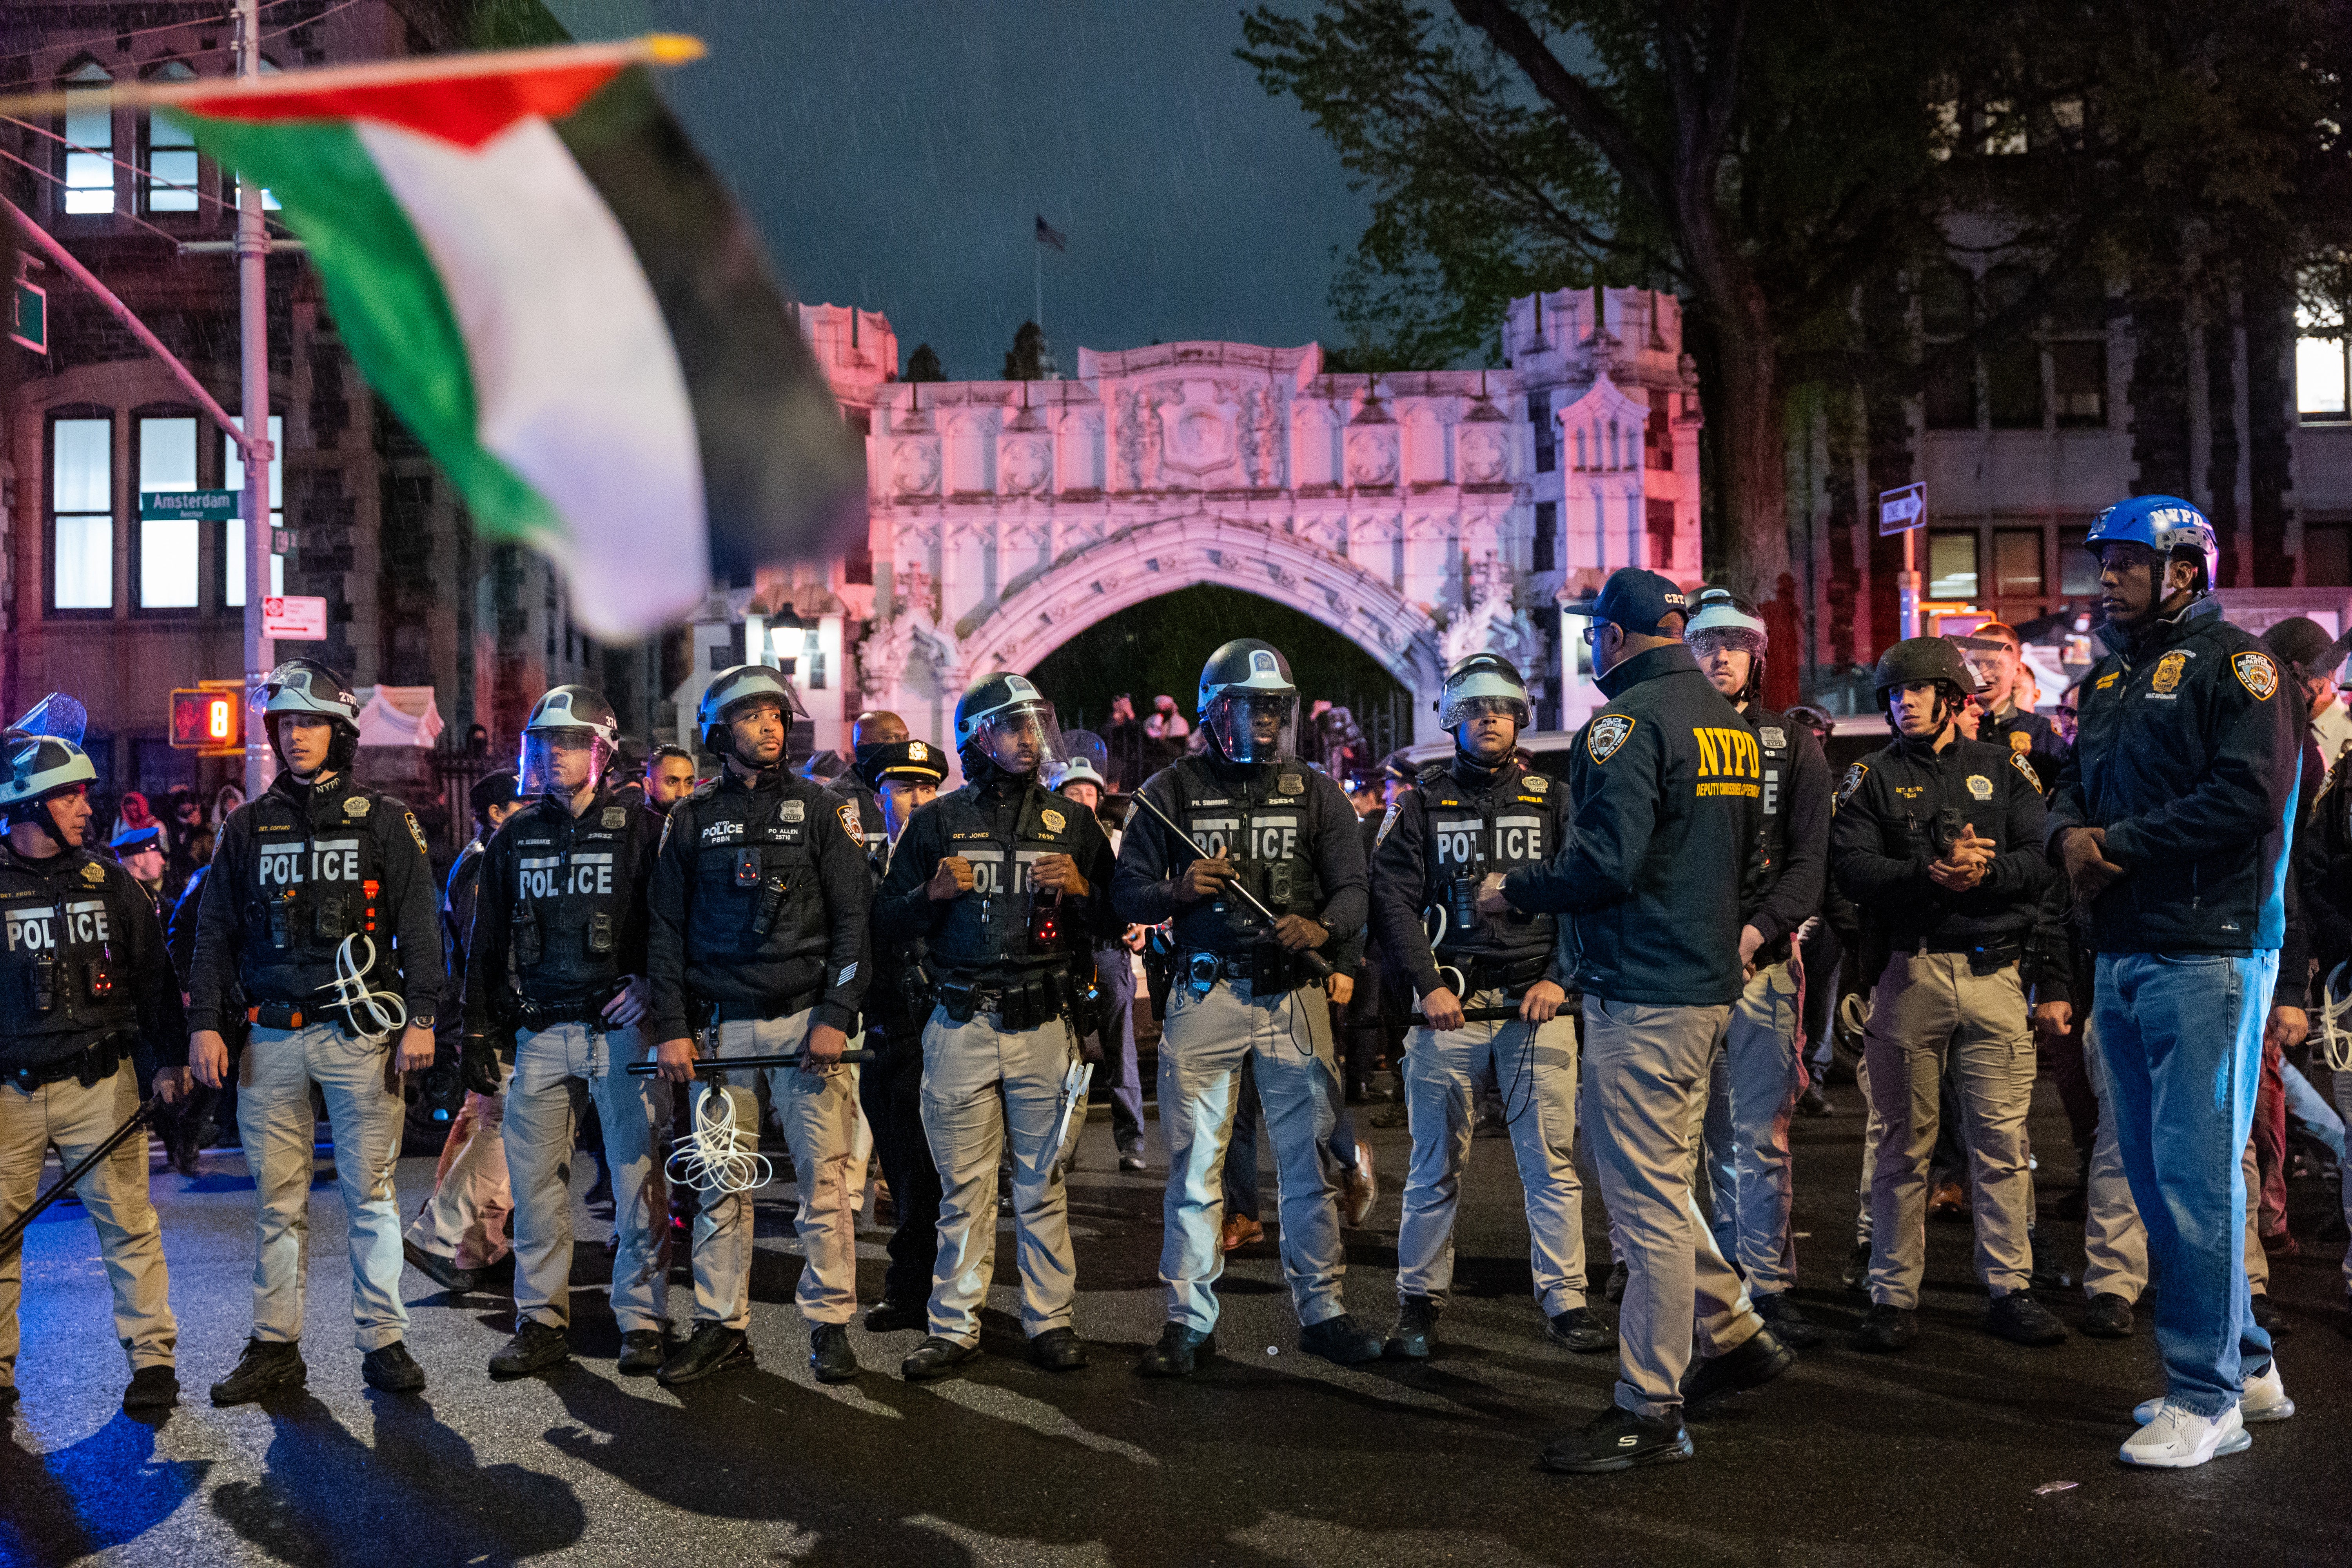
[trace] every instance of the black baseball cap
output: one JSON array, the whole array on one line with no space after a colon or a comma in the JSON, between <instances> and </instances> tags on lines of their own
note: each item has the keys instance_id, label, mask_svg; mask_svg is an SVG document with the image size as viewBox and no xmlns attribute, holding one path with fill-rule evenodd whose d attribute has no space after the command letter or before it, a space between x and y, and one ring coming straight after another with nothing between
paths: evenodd
<instances>
[{"instance_id":1,"label":"black baseball cap","mask_svg":"<svg viewBox=\"0 0 2352 1568\"><path fill-rule=\"evenodd\" d=\"M1561 605L1562 612L1610 621L1629 633L1649 636L1672 636L1661 626L1666 614L1689 616L1689 599L1672 580L1645 569L1624 566L1611 574L1597 598Z\"/></svg>"}]
</instances>

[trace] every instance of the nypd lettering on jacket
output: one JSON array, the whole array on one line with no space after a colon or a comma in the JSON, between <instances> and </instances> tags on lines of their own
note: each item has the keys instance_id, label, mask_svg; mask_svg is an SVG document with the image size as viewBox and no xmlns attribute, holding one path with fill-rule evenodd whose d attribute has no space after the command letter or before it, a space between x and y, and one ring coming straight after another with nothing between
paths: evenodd
<instances>
[{"instance_id":1,"label":"nypd lettering on jacket","mask_svg":"<svg viewBox=\"0 0 2352 1568\"><path fill-rule=\"evenodd\" d=\"M81 944L104 943L112 939L105 904L99 900L68 901L63 906L8 910L5 916L7 951L54 951L65 943Z\"/></svg>"},{"instance_id":2,"label":"nypd lettering on jacket","mask_svg":"<svg viewBox=\"0 0 2352 1568\"><path fill-rule=\"evenodd\" d=\"M524 900L551 900L586 896L608 896L614 892L614 857L612 851L574 850L569 855L531 854L532 846L525 846L518 858L518 895Z\"/></svg>"}]
</instances>

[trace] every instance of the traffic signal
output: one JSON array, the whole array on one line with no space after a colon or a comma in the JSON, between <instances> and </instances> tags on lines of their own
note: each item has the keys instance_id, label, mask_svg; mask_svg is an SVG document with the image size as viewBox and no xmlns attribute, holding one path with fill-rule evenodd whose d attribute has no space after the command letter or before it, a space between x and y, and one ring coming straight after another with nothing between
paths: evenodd
<instances>
[{"instance_id":1,"label":"traffic signal","mask_svg":"<svg viewBox=\"0 0 2352 1568\"><path fill-rule=\"evenodd\" d=\"M171 744L176 748L220 752L240 749L243 742L241 721L243 708L239 693L234 690L182 689L171 691Z\"/></svg>"}]
</instances>

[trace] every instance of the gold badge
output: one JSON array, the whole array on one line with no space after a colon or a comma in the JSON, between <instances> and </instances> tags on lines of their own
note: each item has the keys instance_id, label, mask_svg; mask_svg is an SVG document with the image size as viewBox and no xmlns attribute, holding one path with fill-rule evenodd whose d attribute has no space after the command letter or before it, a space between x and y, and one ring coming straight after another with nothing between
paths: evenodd
<instances>
[{"instance_id":1,"label":"gold badge","mask_svg":"<svg viewBox=\"0 0 2352 1568\"><path fill-rule=\"evenodd\" d=\"M2013 753L2021 755L2031 752L2032 742L2031 735L2021 731L2011 732L2008 738L2010 748Z\"/></svg>"},{"instance_id":2,"label":"gold badge","mask_svg":"<svg viewBox=\"0 0 2352 1568\"><path fill-rule=\"evenodd\" d=\"M1043 823L1050 832L1058 834L1065 829L1066 818L1059 812L1050 808L1042 808L1039 815Z\"/></svg>"},{"instance_id":3,"label":"gold badge","mask_svg":"<svg viewBox=\"0 0 2352 1568\"><path fill-rule=\"evenodd\" d=\"M1538 773L1530 772L1523 781L1523 787L1537 794L1542 794L1549 789L1551 782L1548 776Z\"/></svg>"},{"instance_id":4,"label":"gold badge","mask_svg":"<svg viewBox=\"0 0 2352 1568\"><path fill-rule=\"evenodd\" d=\"M355 796L346 800L344 806L347 816L352 818L363 818L370 813L373 802L368 796Z\"/></svg>"},{"instance_id":5,"label":"gold badge","mask_svg":"<svg viewBox=\"0 0 2352 1568\"><path fill-rule=\"evenodd\" d=\"M2234 657L2231 668L2242 685L2259 700L2268 700L2277 689L2278 677L2276 666L2267 655L2249 650Z\"/></svg>"},{"instance_id":6,"label":"gold badge","mask_svg":"<svg viewBox=\"0 0 2352 1568\"><path fill-rule=\"evenodd\" d=\"M909 742L906 757L910 761L921 762L928 759L929 753L926 744L920 741Z\"/></svg>"},{"instance_id":7,"label":"gold badge","mask_svg":"<svg viewBox=\"0 0 2352 1568\"><path fill-rule=\"evenodd\" d=\"M2152 674L2151 682L2153 690L2158 693L2170 693L2179 687L2188 662L2188 655L2177 650L2166 654L2158 662Z\"/></svg>"},{"instance_id":8,"label":"gold badge","mask_svg":"<svg viewBox=\"0 0 2352 1568\"><path fill-rule=\"evenodd\" d=\"M84 880L93 885L102 882L105 879L105 872L103 867L93 860L83 867L80 874Z\"/></svg>"},{"instance_id":9,"label":"gold badge","mask_svg":"<svg viewBox=\"0 0 2352 1568\"><path fill-rule=\"evenodd\" d=\"M1990 779L1983 775L1969 775L1965 783L1972 797L1980 802L1990 801L1994 792Z\"/></svg>"},{"instance_id":10,"label":"gold badge","mask_svg":"<svg viewBox=\"0 0 2352 1568\"><path fill-rule=\"evenodd\" d=\"M1277 786L1278 793L1286 795L1303 795L1307 787L1302 774L1284 774L1279 777Z\"/></svg>"}]
</instances>

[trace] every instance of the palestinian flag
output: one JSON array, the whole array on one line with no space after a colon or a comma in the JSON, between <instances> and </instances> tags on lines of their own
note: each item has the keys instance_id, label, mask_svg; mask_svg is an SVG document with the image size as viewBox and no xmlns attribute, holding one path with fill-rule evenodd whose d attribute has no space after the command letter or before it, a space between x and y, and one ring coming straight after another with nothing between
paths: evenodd
<instances>
[{"instance_id":1,"label":"palestinian flag","mask_svg":"<svg viewBox=\"0 0 2352 1568\"><path fill-rule=\"evenodd\" d=\"M693 38L654 37L629 43L450 57L150 89L159 106L184 120L204 152L272 194L321 275L340 334L364 374L459 488L482 531L535 546L565 572L575 622L602 640L633 641L683 618L721 580L769 561L823 559L862 518L865 463L743 217L656 95L643 65L693 59L703 51Z\"/></svg>"}]
</instances>

